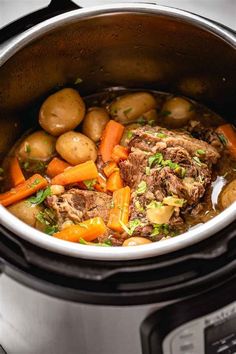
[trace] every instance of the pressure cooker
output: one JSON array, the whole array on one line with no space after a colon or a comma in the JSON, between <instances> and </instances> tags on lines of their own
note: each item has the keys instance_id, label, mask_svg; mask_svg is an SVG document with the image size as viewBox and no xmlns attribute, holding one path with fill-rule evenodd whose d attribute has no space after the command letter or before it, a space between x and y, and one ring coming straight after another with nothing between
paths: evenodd
<instances>
[{"instance_id":1,"label":"pressure cooker","mask_svg":"<svg viewBox=\"0 0 236 354\"><path fill-rule=\"evenodd\" d=\"M70 243L52 238L39 232L17 219L1 206L0 215L0 353L105 354L191 354L236 353L236 207L235 203L210 221L174 238L149 245L123 248L106 248ZM1 160L20 135L35 124L34 115L26 114L56 86L69 84L79 77L83 78L79 90L84 97L113 87L152 89L181 94L204 103L231 123L235 123L236 49L236 36L232 30L209 20L184 11L154 4L128 3L91 7L82 9L70 1L52 1L48 7L26 16L0 30L0 154Z\"/></svg>"}]
</instances>

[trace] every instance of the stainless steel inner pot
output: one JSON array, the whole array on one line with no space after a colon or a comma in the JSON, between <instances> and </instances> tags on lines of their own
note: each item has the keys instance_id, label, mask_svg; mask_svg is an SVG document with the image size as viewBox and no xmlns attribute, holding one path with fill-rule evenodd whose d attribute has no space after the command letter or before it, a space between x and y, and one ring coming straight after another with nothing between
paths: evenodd
<instances>
[{"instance_id":1,"label":"stainless steel inner pot","mask_svg":"<svg viewBox=\"0 0 236 354\"><path fill-rule=\"evenodd\" d=\"M36 123L36 119L29 120L25 119L25 111L57 85L72 84L79 76L83 81L79 89L82 95L94 93L109 87L119 87L153 89L182 94L199 101L223 115L225 119L235 123L236 51L236 38L234 33L227 29L206 19L177 9L154 5L121 3L77 10L55 17L39 24L6 42L0 46L0 148L1 159L23 131ZM155 243L137 247L105 248L71 243L55 239L28 226L9 213L4 207L0 206L0 222L15 234L43 248L63 254L90 259L117 260L137 259L165 254L193 244L211 236L236 220L236 202L214 219L175 238Z\"/></svg>"}]
</instances>

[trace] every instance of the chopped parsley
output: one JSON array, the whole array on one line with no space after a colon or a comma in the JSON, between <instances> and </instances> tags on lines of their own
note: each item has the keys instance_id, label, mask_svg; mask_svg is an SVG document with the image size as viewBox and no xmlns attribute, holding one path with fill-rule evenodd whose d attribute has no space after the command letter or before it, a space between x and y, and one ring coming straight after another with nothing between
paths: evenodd
<instances>
[{"instance_id":1,"label":"chopped parsley","mask_svg":"<svg viewBox=\"0 0 236 354\"><path fill-rule=\"evenodd\" d=\"M143 194L145 193L147 189L147 185L145 181L141 181L138 186L137 191L136 189L136 194L141 195L139 194Z\"/></svg>"},{"instance_id":2,"label":"chopped parsley","mask_svg":"<svg viewBox=\"0 0 236 354\"><path fill-rule=\"evenodd\" d=\"M161 152L160 154L159 152L154 155L150 157L149 157L148 162L150 169L152 166L152 165L156 164L160 165L161 164L163 160L163 156Z\"/></svg>"},{"instance_id":3,"label":"chopped parsley","mask_svg":"<svg viewBox=\"0 0 236 354\"><path fill-rule=\"evenodd\" d=\"M199 155L205 155L206 151L202 149L199 149L195 152Z\"/></svg>"},{"instance_id":4,"label":"chopped parsley","mask_svg":"<svg viewBox=\"0 0 236 354\"><path fill-rule=\"evenodd\" d=\"M171 113L171 111L167 110L165 110L161 112L161 116L166 117L164 116L169 116Z\"/></svg>"},{"instance_id":5,"label":"chopped parsley","mask_svg":"<svg viewBox=\"0 0 236 354\"><path fill-rule=\"evenodd\" d=\"M26 142L25 149L25 151L28 155L31 151L31 148L29 144L27 143Z\"/></svg>"},{"instance_id":6,"label":"chopped parsley","mask_svg":"<svg viewBox=\"0 0 236 354\"><path fill-rule=\"evenodd\" d=\"M97 182L96 179L90 179L92 180L87 180L83 181L83 182L88 190L94 190L94 186L96 183Z\"/></svg>"},{"instance_id":7,"label":"chopped parsley","mask_svg":"<svg viewBox=\"0 0 236 354\"><path fill-rule=\"evenodd\" d=\"M146 119L142 116L137 119L137 123L142 124L140 125L145 125L146 123Z\"/></svg>"},{"instance_id":8,"label":"chopped parsley","mask_svg":"<svg viewBox=\"0 0 236 354\"><path fill-rule=\"evenodd\" d=\"M150 237L156 236L160 234L163 234L168 235L169 233L169 225L167 224L154 224L153 226L153 230L150 236L152 236Z\"/></svg>"},{"instance_id":9,"label":"chopped parsley","mask_svg":"<svg viewBox=\"0 0 236 354\"><path fill-rule=\"evenodd\" d=\"M150 167L146 167L145 172L147 176L149 176L151 172Z\"/></svg>"},{"instance_id":10,"label":"chopped parsley","mask_svg":"<svg viewBox=\"0 0 236 354\"><path fill-rule=\"evenodd\" d=\"M222 134L219 134L218 136L220 140L223 145L227 145L228 141L226 137Z\"/></svg>"},{"instance_id":11,"label":"chopped parsley","mask_svg":"<svg viewBox=\"0 0 236 354\"><path fill-rule=\"evenodd\" d=\"M186 200L185 199L177 198L172 196L168 196L163 199L163 204L165 204L171 206L183 207L184 203L185 205Z\"/></svg>"},{"instance_id":12,"label":"chopped parsley","mask_svg":"<svg viewBox=\"0 0 236 354\"><path fill-rule=\"evenodd\" d=\"M153 209L160 208L163 206L162 202L158 202L154 200L152 201L146 206L148 210L149 209Z\"/></svg>"},{"instance_id":13,"label":"chopped parsley","mask_svg":"<svg viewBox=\"0 0 236 354\"><path fill-rule=\"evenodd\" d=\"M58 231L58 225L56 225L55 220L55 216L52 210L48 208L47 207L44 211L40 211L36 216L36 218L44 227L44 232L50 235L52 235Z\"/></svg>"},{"instance_id":14,"label":"chopped parsley","mask_svg":"<svg viewBox=\"0 0 236 354\"><path fill-rule=\"evenodd\" d=\"M28 198L28 200L31 204L35 204L36 205L41 204L50 194L51 196L51 191L50 187L47 187L47 188L43 190L39 190L36 195L37 196L35 196Z\"/></svg>"},{"instance_id":15,"label":"chopped parsley","mask_svg":"<svg viewBox=\"0 0 236 354\"><path fill-rule=\"evenodd\" d=\"M28 186L31 188L32 188L37 185L41 182L37 177L34 182L30 185Z\"/></svg>"},{"instance_id":16,"label":"chopped parsley","mask_svg":"<svg viewBox=\"0 0 236 354\"><path fill-rule=\"evenodd\" d=\"M137 227L142 225L141 221L138 219L133 219L135 220L131 220L128 224L129 225L125 225L121 220L120 223L125 232L131 236L132 236L132 235Z\"/></svg>"},{"instance_id":17,"label":"chopped parsley","mask_svg":"<svg viewBox=\"0 0 236 354\"><path fill-rule=\"evenodd\" d=\"M29 161L27 161L23 164L23 168L27 171L28 170L30 165Z\"/></svg>"},{"instance_id":18,"label":"chopped parsley","mask_svg":"<svg viewBox=\"0 0 236 354\"><path fill-rule=\"evenodd\" d=\"M139 200L135 201L135 209L139 212L143 212L144 210L144 209L141 205L139 201L137 201Z\"/></svg>"},{"instance_id":19,"label":"chopped parsley","mask_svg":"<svg viewBox=\"0 0 236 354\"><path fill-rule=\"evenodd\" d=\"M133 132L132 131L128 131L126 135L128 139L131 139L133 136Z\"/></svg>"},{"instance_id":20,"label":"chopped parsley","mask_svg":"<svg viewBox=\"0 0 236 354\"><path fill-rule=\"evenodd\" d=\"M166 138L167 136L167 135L161 132L157 133L155 133L155 136L162 139L162 138Z\"/></svg>"},{"instance_id":21,"label":"chopped parsley","mask_svg":"<svg viewBox=\"0 0 236 354\"><path fill-rule=\"evenodd\" d=\"M129 108L125 110L122 112L126 115L128 115L132 110L132 108Z\"/></svg>"}]
</instances>

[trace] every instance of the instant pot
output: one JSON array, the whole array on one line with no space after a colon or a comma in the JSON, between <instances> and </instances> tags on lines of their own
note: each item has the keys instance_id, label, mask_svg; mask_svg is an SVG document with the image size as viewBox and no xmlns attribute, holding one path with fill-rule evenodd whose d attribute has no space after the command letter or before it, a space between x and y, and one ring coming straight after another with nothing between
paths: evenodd
<instances>
[{"instance_id":1,"label":"instant pot","mask_svg":"<svg viewBox=\"0 0 236 354\"><path fill-rule=\"evenodd\" d=\"M17 219L1 206L0 215L0 353L27 354L75 354L197 354L236 353L236 202L214 219L172 239L138 247L110 248L81 245L55 239L34 229ZM232 30L201 17L177 9L150 4L125 3L80 9L71 1L52 1L48 7L27 16L7 26L0 31L0 150L2 159L22 133L36 124L38 107L45 97L57 87L70 86L80 77L79 92L85 96L114 87L152 89L184 95L203 103L221 115L229 122L235 123L236 49L236 36Z\"/></svg>"}]
</instances>

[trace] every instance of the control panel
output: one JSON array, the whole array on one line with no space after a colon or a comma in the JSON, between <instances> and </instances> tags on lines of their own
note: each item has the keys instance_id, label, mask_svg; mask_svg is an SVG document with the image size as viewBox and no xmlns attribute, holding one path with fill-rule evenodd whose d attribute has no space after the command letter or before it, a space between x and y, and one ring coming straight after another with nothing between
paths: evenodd
<instances>
[{"instance_id":1,"label":"control panel","mask_svg":"<svg viewBox=\"0 0 236 354\"><path fill-rule=\"evenodd\" d=\"M216 311L186 323L175 329L164 338L162 345L163 354L236 354L236 302L234 302Z\"/></svg>"}]
</instances>

